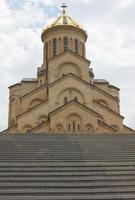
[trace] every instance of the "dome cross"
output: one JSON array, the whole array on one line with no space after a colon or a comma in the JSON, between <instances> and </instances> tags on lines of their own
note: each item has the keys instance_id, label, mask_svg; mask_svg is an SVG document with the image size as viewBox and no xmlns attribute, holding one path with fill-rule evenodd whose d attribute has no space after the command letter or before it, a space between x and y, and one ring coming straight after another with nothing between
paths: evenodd
<instances>
[{"instance_id":1,"label":"dome cross","mask_svg":"<svg viewBox=\"0 0 135 200\"><path fill-rule=\"evenodd\" d=\"M61 6L61 8L63 9L63 13L64 15L66 11L64 10L68 7L64 2Z\"/></svg>"}]
</instances>

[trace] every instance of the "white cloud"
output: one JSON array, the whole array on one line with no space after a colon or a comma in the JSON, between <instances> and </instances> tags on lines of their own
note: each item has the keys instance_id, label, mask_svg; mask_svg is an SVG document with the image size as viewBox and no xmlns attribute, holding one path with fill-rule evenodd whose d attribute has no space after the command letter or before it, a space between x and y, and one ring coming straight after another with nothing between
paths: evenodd
<instances>
[{"instance_id":1,"label":"white cloud","mask_svg":"<svg viewBox=\"0 0 135 200\"><path fill-rule=\"evenodd\" d=\"M101 78L106 78L112 83L121 88L121 109L122 113L126 118L125 122L133 128L135 128L135 114L134 110L135 100L135 78L134 80L135 72L135 11L135 0L66 0L64 2L69 5L68 11L70 15L86 27L89 36L87 44L87 57L91 59L96 77ZM14 0L0 0L0 42L1 46L0 51L0 65L1 69L0 78L0 129L6 128L7 124L8 96L8 86L19 81L25 77L32 77L36 76L36 67L42 65L42 44L40 38L41 29L57 15L56 10L63 2L63 0L40 0L22 1L22 6L17 8L9 5ZM48 13L54 13L54 15Z\"/></svg>"}]
</instances>

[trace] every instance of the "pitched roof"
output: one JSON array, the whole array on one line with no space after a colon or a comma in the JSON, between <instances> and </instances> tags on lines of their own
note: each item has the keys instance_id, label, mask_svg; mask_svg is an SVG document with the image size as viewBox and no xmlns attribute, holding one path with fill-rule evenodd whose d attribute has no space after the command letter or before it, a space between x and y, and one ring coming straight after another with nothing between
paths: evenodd
<instances>
[{"instance_id":1,"label":"pitched roof","mask_svg":"<svg viewBox=\"0 0 135 200\"><path fill-rule=\"evenodd\" d=\"M31 200L39 200L43 199L56 200L78 200L94 199L99 200L110 200L135 199L135 135L131 134L82 134L78 135L74 134L0 134L0 200L25 200L23 199Z\"/></svg>"}]
</instances>

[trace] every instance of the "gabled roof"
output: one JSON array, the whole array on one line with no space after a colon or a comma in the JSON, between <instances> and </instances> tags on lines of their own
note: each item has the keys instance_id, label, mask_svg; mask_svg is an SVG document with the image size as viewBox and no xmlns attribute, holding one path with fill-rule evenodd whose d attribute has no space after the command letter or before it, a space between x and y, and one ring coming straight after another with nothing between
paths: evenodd
<instances>
[{"instance_id":1,"label":"gabled roof","mask_svg":"<svg viewBox=\"0 0 135 200\"><path fill-rule=\"evenodd\" d=\"M97 117L100 115L95 111L91 109L83 104L82 104L74 99L70 101L65 104L64 104L56 109L49 113L49 115L51 115L57 112L57 111L61 111L61 109L64 109L62 108L69 106L67 105L71 105L74 104L79 106L83 108L89 112L91 112Z\"/></svg>"},{"instance_id":2,"label":"gabled roof","mask_svg":"<svg viewBox=\"0 0 135 200\"><path fill-rule=\"evenodd\" d=\"M106 95L110 98L116 100L118 99L100 88L95 86L96 85L90 84L92 83L87 82L79 77L72 73L69 73L67 74L64 76L63 76L55 81L49 84L48 87L50 87L59 82L60 81L61 81L67 78L67 77L71 77L70 76L75 78L80 81L84 84L94 89L94 88L101 93L105 94Z\"/></svg>"},{"instance_id":3,"label":"gabled roof","mask_svg":"<svg viewBox=\"0 0 135 200\"><path fill-rule=\"evenodd\" d=\"M68 106L74 104L79 106L86 110L88 112L90 112L98 118L99 117L99 113L98 113L95 111L89 108L83 104L82 104L74 99L70 101L65 104L64 104L61 106L57 108L51 112L49 114L49 119L51 116L52 115L58 112L61 112L61 110L66 108ZM98 120L99 124L103 125L111 130L111 131L116 132L116 131L115 129L104 122L100 120ZM47 125L45 124L49 122L48 120L44 122L43 122L40 124L39 124L31 129L31 131L41 126Z\"/></svg>"},{"instance_id":4,"label":"gabled roof","mask_svg":"<svg viewBox=\"0 0 135 200\"><path fill-rule=\"evenodd\" d=\"M92 63L91 62L91 61L80 55L76 54L76 53L69 49L68 49L63 52L59 54L54 57L49 59L49 61L53 61L57 59L59 59L59 57L64 56L64 55L69 54L78 58L78 59L82 60L88 64Z\"/></svg>"}]
</instances>

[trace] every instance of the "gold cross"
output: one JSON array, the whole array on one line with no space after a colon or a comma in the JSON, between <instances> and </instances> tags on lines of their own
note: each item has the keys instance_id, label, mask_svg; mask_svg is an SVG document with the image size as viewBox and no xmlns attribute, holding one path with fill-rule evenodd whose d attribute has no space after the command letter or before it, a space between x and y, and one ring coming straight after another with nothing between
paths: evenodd
<instances>
[{"instance_id":1,"label":"gold cross","mask_svg":"<svg viewBox=\"0 0 135 200\"><path fill-rule=\"evenodd\" d=\"M64 4L60 7L63 8L63 14L65 14L66 10L65 12L65 8L69 7L64 3L62 3Z\"/></svg>"}]
</instances>

